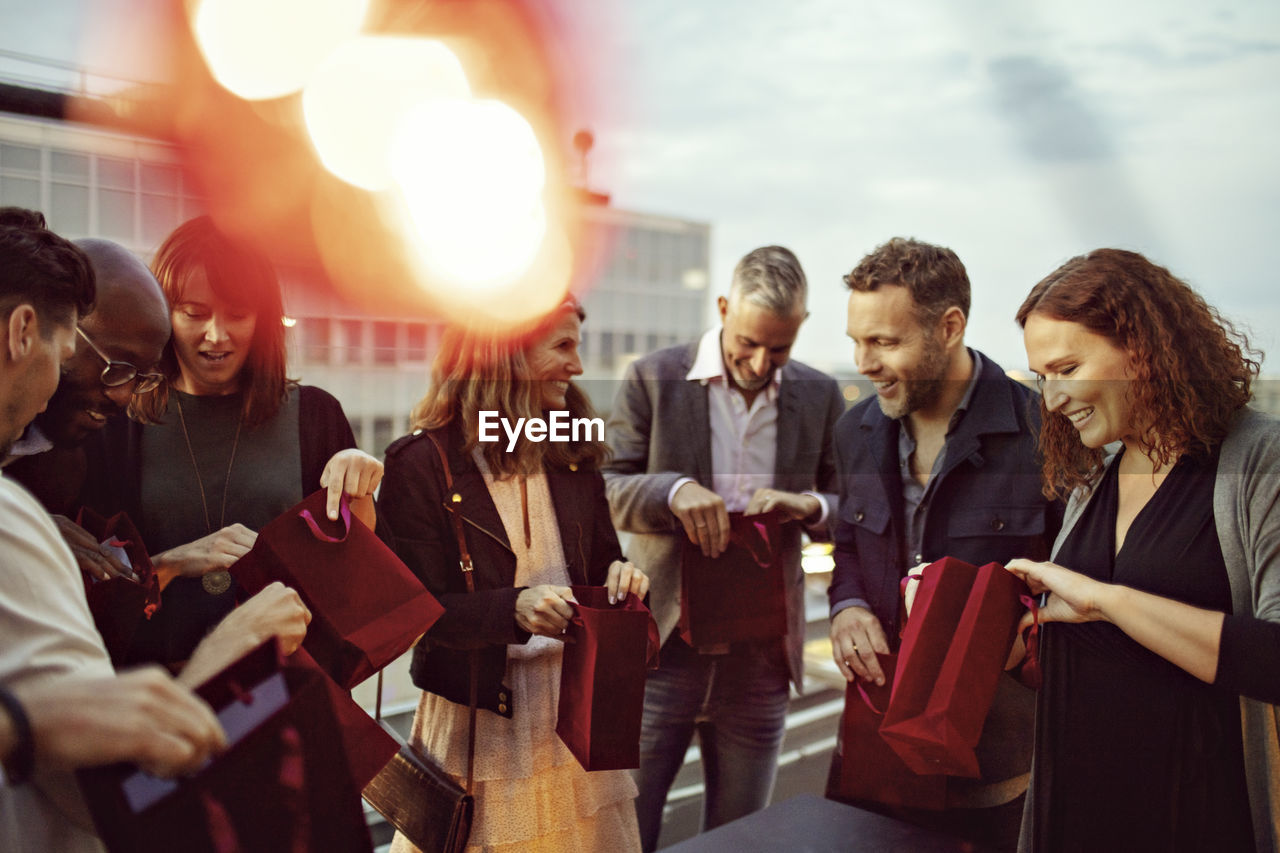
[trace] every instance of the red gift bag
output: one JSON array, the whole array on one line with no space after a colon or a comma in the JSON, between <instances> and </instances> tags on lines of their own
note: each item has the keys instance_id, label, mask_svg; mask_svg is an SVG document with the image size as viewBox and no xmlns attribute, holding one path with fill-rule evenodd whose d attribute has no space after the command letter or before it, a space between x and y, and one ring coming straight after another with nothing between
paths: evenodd
<instances>
[{"instance_id":1,"label":"red gift bag","mask_svg":"<svg viewBox=\"0 0 1280 853\"><path fill-rule=\"evenodd\" d=\"M947 777L940 775L921 775L909 768L880 734L881 721L892 691L898 656L893 654L879 654L878 659L885 676L885 684L881 686L859 680L847 685L844 711L841 720L841 751L836 788L829 793L835 800L862 801L921 809L941 809L945 807Z\"/></svg>"},{"instance_id":2,"label":"red gift bag","mask_svg":"<svg viewBox=\"0 0 1280 853\"><path fill-rule=\"evenodd\" d=\"M325 514L327 493L323 488L266 525L259 533L253 549L229 570L249 596L277 580L296 590L313 615L303 646L338 685L350 689L403 654L444 613L443 607L399 558L363 523L352 517L344 497L339 522L329 522Z\"/></svg>"},{"instance_id":3,"label":"red gift bag","mask_svg":"<svg viewBox=\"0 0 1280 853\"><path fill-rule=\"evenodd\" d=\"M780 637L787 633L786 595L780 530L784 517L778 510L764 514L748 516L729 512L731 530L729 546L721 556L715 559L704 556L696 544L684 539L681 562L682 590L679 629L684 640L692 647Z\"/></svg>"},{"instance_id":4,"label":"red gift bag","mask_svg":"<svg viewBox=\"0 0 1280 853\"><path fill-rule=\"evenodd\" d=\"M216 711L228 737L229 748L192 776L169 780L152 777L130 764L78 771L81 788L98 832L110 853L248 853L253 850L298 853L321 850L372 851L358 787L353 782L340 742L338 728L321 672L282 663L274 641L268 641L196 690Z\"/></svg>"},{"instance_id":5,"label":"red gift bag","mask_svg":"<svg viewBox=\"0 0 1280 853\"><path fill-rule=\"evenodd\" d=\"M135 578L117 577L99 581L82 572L87 601L96 626L112 661L121 661L131 646L139 625L145 619L149 619L160 605L161 597L159 582L141 538L130 518L123 511L106 519L88 507L82 507L75 521L98 541L116 549L118 556L132 568Z\"/></svg>"},{"instance_id":6,"label":"red gift bag","mask_svg":"<svg viewBox=\"0 0 1280 853\"><path fill-rule=\"evenodd\" d=\"M898 676L880 731L907 765L920 774L943 774L979 778L981 774L975 750L1011 648L1022 609L1020 596L1026 592L1025 585L996 562L977 567L947 557L925 568L911 616L907 621L899 654Z\"/></svg>"},{"instance_id":7,"label":"red gift bag","mask_svg":"<svg viewBox=\"0 0 1280 853\"><path fill-rule=\"evenodd\" d=\"M399 750L399 742L350 697L350 693L337 686L302 647L289 657L290 664L312 669L321 676L339 728L342 746L355 784L361 790L377 775Z\"/></svg>"},{"instance_id":8,"label":"red gift bag","mask_svg":"<svg viewBox=\"0 0 1280 853\"><path fill-rule=\"evenodd\" d=\"M639 748L646 670L656 667L660 642L658 628L647 607L630 592L619 604L610 605L606 588L598 586L572 586L575 615L565 636L556 732L585 770L629 769L639 767Z\"/></svg>"}]
</instances>

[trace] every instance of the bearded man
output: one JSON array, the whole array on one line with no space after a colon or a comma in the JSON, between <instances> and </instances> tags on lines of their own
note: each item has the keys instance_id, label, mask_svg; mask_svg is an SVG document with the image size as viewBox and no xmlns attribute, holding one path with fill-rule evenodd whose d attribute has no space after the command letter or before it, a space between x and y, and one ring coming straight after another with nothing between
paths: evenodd
<instances>
[{"instance_id":1,"label":"bearded man","mask_svg":"<svg viewBox=\"0 0 1280 853\"><path fill-rule=\"evenodd\" d=\"M1036 393L1006 376L998 364L963 343L970 303L970 284L965 268L952 250L911 239L894 238L865 256L844 280L849 289L847 333L854 343L857 370L873 382L876 394L845 413L836 425L835 446L840 494L835 530L835 567L829 592L833 657L845 678L884 684L876 653L897 652L901 634L900 583L910 568L950 556L978 565L1033 554L1047 555L1061 522L1061 505L1042 496L1037 451L1039 409ZM948 778L946 804L942 810L902 809L879 803L855 803L997 849L1015 849L1030 764L1035 694L1005 673L978 749L982 779ZM857 745L842 744L833 757L833 782L844 754L855 760Z\"/></svg>"}]
</instances>

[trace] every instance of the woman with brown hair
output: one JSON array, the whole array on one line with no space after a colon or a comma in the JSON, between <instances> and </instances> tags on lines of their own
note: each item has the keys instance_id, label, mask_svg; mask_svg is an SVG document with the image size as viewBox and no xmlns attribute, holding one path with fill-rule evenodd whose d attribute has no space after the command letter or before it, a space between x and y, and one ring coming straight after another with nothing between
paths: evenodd
<instances>
[{"instance_id":1,"label":"woman with brown hair","mask_svg":"<svg viewBox=\"0 0 1280 853\"><path fill-rule=\"evenodd\" d=\"M338 401L323 390L287 379L282 296L279 280L269 260L253 248L222 233L207 215L182 224L161 245L151 265L169 303L172 334L159 363L164 382L132 400L129 420L118 419L104 428L103 452L92 454L84 503L104 513L126 509L167 581L160 609L140 627L127 661L184 661L204 635L235 606L236 592L227 568L252 548L257 530L319 488L330 488L329 515L335 517L341 492L350 495L352 511L371 527L376 523L372 497L383 471L379 460L355 448L354 435Z\"/></svg>"},{"instance_id":2,"label":"woman with brown hair","mask_svg":"<svg viewBox=\"0 0 1280 853\"><path fill-rule=\"evenodd\" d=\"M574 419L592 417L590 403L571 379L582 372L578 351L582 313L575 301L567 301L525 333L503 336L458 329L447 331L433 366L431 388L412 413L413 432L389 446L379 508L379 526L401 557L447 609L415 649L410 673L422 693L410 740L462 782L467 774L471 661L476 661L477 705L474 766L476 813L467 848L488 851L562 851L639 850L639 840L633 801L637 789L625 771L584 771L555 733L563 632L573 615L570 584L606 585L611 600L648 593L648 577L622 559L598 469L606 451L603 442L584 435L566 442L517 439L513 448L501 427L496 441L482 440L481 417L511 425L565 411ZM459 519L474 568L474 592L466 591L454 521ZM413 850L408 840L398 835L392 850Z\"/></svg>"},{"instance_id":3,"label":"woman with brown hair","mask_svg":"<svg viewBox=\"0 0 1280 853\"><path fill-rule=\"evenodd\" d=\"M1033 771L1021 847L1032 850L1244 850L1276 848L1277 720L1274 705L1280 693L1280 422L1246 407L1259 366L1244 336L1183 282L1137 253L1104 248L1072 259L1035 286L1017 313L1031 368L1042 383L1044 420L1041 438L1046 493L1070 497L1066 517L1050 562L1011 561L1008 568L1048 598L1040 610L1044 683L1038 698Z\"/></svg>"}]
</instances>

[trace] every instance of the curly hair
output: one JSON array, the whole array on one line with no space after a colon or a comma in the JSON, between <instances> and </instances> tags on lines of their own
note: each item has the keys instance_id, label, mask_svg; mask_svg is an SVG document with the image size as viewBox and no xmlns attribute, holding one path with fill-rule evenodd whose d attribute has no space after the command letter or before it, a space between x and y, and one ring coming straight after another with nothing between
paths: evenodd
<instances>
[{"instance_id":1,"label":"curly hair","mask_svg":"<svg viewBox=\"0 0 1280 853\"><path fill-rule=\"evenodd\" d=\"M6 321L18 304L30 304L44 323L40 332L46 340L53 334L53 326L74 323L92 311L96 296L96 277L89 259L79 247L48 229L45 218L40 212L16 207L0 207L0 312Z\"/></svg>"},{"instance_id":2,"label":"curly hair","mask_svg":"<svg viewBox=\"0 0 1280 853\"><path fill-rule=\"evenodd\" d=\"M1100 249L1071 259L1034 286L1015 316L1022 328L1033 313L1077 323L1131 354L1134 381L1128 384L1128 399L1141 426L1138 446L1160 466L1174 462L1180 455L1208 453L1226 437L1235 414L1251 400L1251 384L1259 375L1261 353L1251 347L1245 334L1210 305L1187 284L1139 253L1116 249ZM1091 487L1102 474L1103 449L1085 447L1066 417L1049 413L1042 398L1041 449L1045 495L1065 497L1078 487Z\"/></svg>"},{"instance_id":3,"label":"curly hair","mask_svg":"<svg viewBox=\"0 0 1280 853\"><path fill-rule=\"evenodd\" d=\"M203 274L215 295L232 305L245 308L257 314L249 355L243 366L239 384L244 390L243 414L246 427L252 428L273 418L286 399L290 388L298 383L286 376L286 352L283 302L279 278L270 260L257 249L222 233L208 215L191 219L174 230L159 247L151 267L172 310L182 303L188 284L197 274ZM160 369L168 381L149 393L135 397L129 408L130 415L146 423L158 422L167 409L169 386L180 374L175 347L170 339L161 358Z\"/></svg>"},{"instance_id":4,"label":"curly hair","mask_svg":"<svg viewBox=\"0 0 1280 853\"><path fill-rule=\"evenodd\" d=\"M500 417L510 419L543 417L539 383L530 379L526 350L568 312L574 312L582 322L586 315L576 299L570 298L531 328L499 336L483 330L455 327L447 328L432 366L431 384L425 396L415 405L410 414L411 429L436 429L460 419L467 452L480 445L478 433L479 411L497 411ZM598 468L607 458L607 448L602 441L584 440L576 442L519 442L512 453L504 452L499 441L484 443L482 451L489 469L498 477L533 473L544 464L560 467L574 463ZM576 383L570 382L566 394L566 408L573 419L596 416L589 399Z\"/></svg>"},{"instance_id":5,"label":"curly hair","mask_svg":"<svg viewBox=\"0 0 1280 853\"><path fill-rule=\"evenodd\" d=\"M971 301L970 284L965 267L953 250L909 238L895 237L877 247L865 256L843 280L852 292L873 292L883 285L905 286L917 308L917 318L923 328L931 328L951 306L959 307L967 319Z\"/></svg>"}]
</instances>

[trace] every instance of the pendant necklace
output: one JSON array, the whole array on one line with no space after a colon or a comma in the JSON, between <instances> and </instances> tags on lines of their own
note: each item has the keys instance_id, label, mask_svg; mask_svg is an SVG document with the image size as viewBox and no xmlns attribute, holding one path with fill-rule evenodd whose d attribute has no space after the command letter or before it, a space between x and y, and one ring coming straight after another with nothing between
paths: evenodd
<instances>
[{"instance_id":1,"label":"pendant necklace","mask_svg":"<svg viewBox=\"0 0 1280 853\"><path fill-rule=\"evenodd\" d=\"M195 474L208 534L212 534L215 529L212 525L206 496L200 471L186 425L179 392L175 388L173 397L179 416L182 432ZM227 467L222 494L218 529L225 527L225 510L230 479L233 467L243 420L243 408L239 416ZM209 595L218 595L226 592L231 587L231 576L227 570L218 570L205 573L201 579L202 586Z\"/></svg>"}]
</instances>

